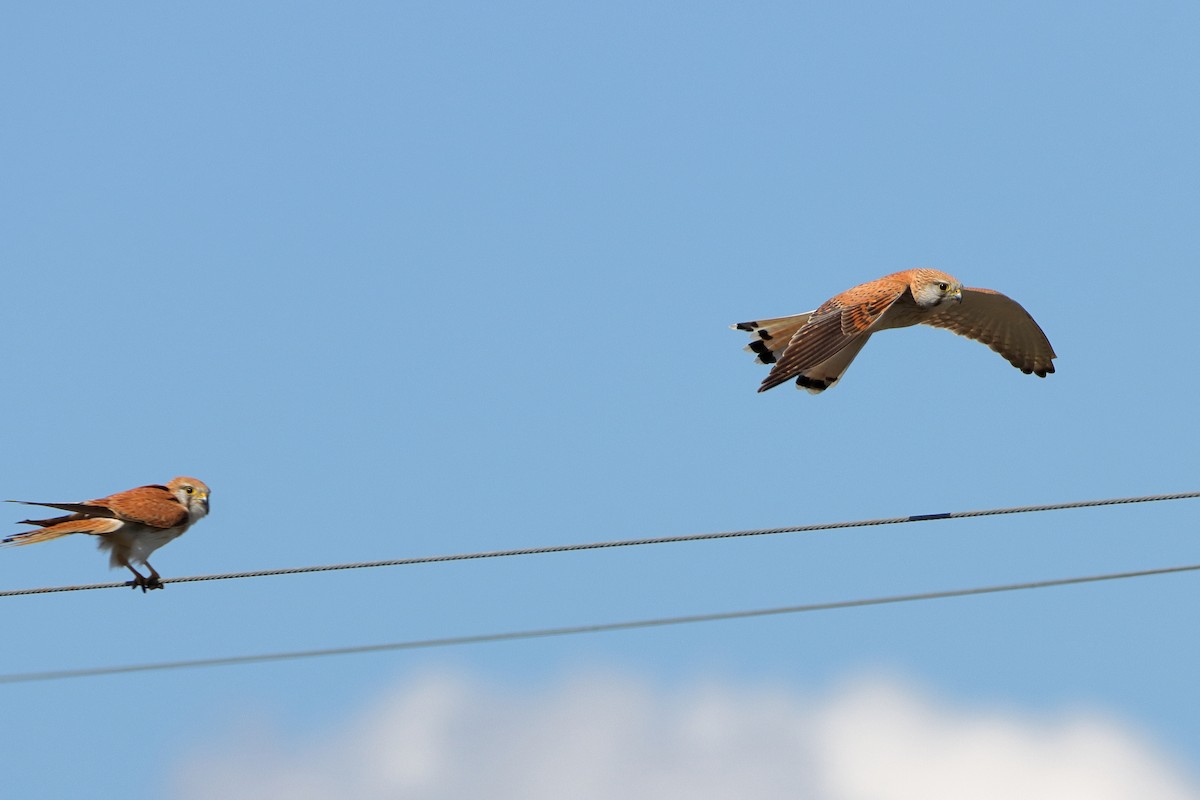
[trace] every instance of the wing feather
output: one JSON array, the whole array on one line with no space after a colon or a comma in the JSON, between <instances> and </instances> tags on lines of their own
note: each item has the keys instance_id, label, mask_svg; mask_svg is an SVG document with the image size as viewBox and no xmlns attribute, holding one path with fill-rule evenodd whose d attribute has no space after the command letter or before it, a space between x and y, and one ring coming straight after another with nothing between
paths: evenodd
<instances>
[{"instance_id":1,"label":"wing feather","mask_svg":"<svg viewBox=\"0 0 1200 800\"><path fill-rule=\"evenodd\" d=\"M1005 295L988 289L964 288L962 303L944 305L923 320L927 324L945 329L987 345L1024 373L1043 377L1056 371L1052 359L1057 357L1044 332L1029 313L1018 303Z\"/></svg>"},{"instance_id":2,"label":"wing feather","mask_svg":"<svg viewBox=\"0 0 1200 800\"><path fill-rule=\"evenodd\" d=\"M762 392L798 376L810 369L822 364L870 330L878 321L907 291L907 284L888 279L881 280L855 287L829 300L814 312L808 322L793 336L786 349L758 390Z\"/></svg>"},{"instance_id":3,"label":"wing feather","mask_svg":"<svg viewBox=\"0 0 1200 800\"><path fill-rule=\"evenodd\" d=\"M9 502L31 505L69 511L76 515L99 517L116 518L116 513L104 506L95 504L95 501L88 501L77 503L59 503L11 500Z\"/></svg>"},{"instance_id":4,"label":"wing feather","mask_svg":"<svg viewBox=\"0 0 1200 800\"><path fill-rule=\"evenodd\" d=\"M114 494L104 498L74 503L64 503L21 501L9 501L25 504L53 508L70 512L81 518L103 518L129 521L164 529L184 524L189 518L187 510L167 487L160 485L148 485ZM58 518L54 520L28 521L32 524L55 524L68 518Z\"/></svg>"},{"instance_id":5,"label":"wing feather","mask_svg":"<svg viewBox=\"0 0 1200 800\"><path fill-rule=\"evenodd\" d=\"M853 339L851 343L837 352L830 358L800 373L796 378L797 388L806 390L812 394L818 394L838 382L841 377L870 337L871 333L865 333Z\"/></svg>"},{"instance_id":6,"label":"wing feather","mask_svg":"<svg viewBox=\"0 0 1200 800\"><path fill-rule=\"evenodd\" d=\"M148 485L121 492L97 500L89 501L88 506L102 506L110 511L116 518L163 529L170 528L186 523L189 518L187 509L166 486L159 485Z\"/></svg>"}]
</instances>

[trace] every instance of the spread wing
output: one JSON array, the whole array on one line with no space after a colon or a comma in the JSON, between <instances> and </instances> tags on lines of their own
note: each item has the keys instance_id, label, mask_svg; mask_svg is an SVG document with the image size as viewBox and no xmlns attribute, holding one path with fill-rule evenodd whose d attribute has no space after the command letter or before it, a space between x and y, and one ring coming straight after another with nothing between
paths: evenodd
<instances>
[{"instance_id":1,"label":"spread wing","mask_svg":"<svg viewBox=\"0 0 1200 800\"><path fill-rule=\"evenodd\" d=\"M1005 295L988 289L963 288L961 303L944 305L923 320L927 324L944 328L987 345L1023 372L1043 377L1056 371L1052 361L1056 355L1045 334L1029 313L1018 303Z\"/></svg>"},{"instance_id":2,"label":"spread wing","mask_svg":"<svg viewBox=\"0 0 1200 800\"><path fill-rule=\"evenodd\" d=\"M905 294L908 287L907 282L889 277L855 287L829 300L814 312L807 323L795 333L781 356L758 390L762 392L801 375L805 371L823 363L868 332L890 307Z\"/></svg>"}]
</instances>

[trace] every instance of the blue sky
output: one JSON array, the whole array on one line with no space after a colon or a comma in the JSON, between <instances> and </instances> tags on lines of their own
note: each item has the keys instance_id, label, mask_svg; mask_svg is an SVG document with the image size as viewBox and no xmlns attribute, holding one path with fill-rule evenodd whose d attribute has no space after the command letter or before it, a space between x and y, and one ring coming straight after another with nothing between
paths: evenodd
<instances>
[{"instance_id":1,"label":"blue sky","mask_svg":"<svg viewBox=\"0 0 1200 800\"><path fill-rule=\"evenodd\" d=\"M1 11L5 357L3 497L73 501L189 473L213 487L212 515L153 559L170 576L1195 490L1195 332L1199 156L1200 10L1186 3L823 4L276 3L196 5L48 3ZM881 674L957 708L1000 708L1037 718L1087 709L1129 727L1193 782L1200 766L1191 575L1055 590L553 641L1 687L7 787L17 796L180 797L180 765L247 737L248 714L307 741L431 675L455 674L501 693L536 692L610 669L657 693L706 680L746 693L764 685L819 699L860 674ZM1197 562L1193 502L456 564L173 586L149 595L116 590L3 599L1 673L323 647L853 598ZM1040 321L1061 357L1048 380L1025 377L980 345L923 327L875 337L839 386L816 398L786 387L756 395L762 375L729 323L808 310L850 285L919 265L1013 295ZM0 589L115 579L87 540L0 551Z\"/></svg>"}]
</instances>

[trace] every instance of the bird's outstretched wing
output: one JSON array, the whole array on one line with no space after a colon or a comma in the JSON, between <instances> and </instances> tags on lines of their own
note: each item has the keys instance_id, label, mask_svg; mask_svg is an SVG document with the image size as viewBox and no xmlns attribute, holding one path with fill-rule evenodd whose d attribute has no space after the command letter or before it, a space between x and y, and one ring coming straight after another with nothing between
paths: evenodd
<instances>
[{"instance_id":1,"label":"bird's outstretched wing","mask_svg":"<svg viewBox=\"0 0 1200 800\"><path fill-rule=\"evenodd\" d=\"M943 305L923 320L927 324L943 328L987 345L1024 373L1043 377L1056 371L1052 361L1056 355L1045 334L1033 318L1020 304L1003 294L988 289L963 288L961 303Z\"/></svg>"}]
</instances>

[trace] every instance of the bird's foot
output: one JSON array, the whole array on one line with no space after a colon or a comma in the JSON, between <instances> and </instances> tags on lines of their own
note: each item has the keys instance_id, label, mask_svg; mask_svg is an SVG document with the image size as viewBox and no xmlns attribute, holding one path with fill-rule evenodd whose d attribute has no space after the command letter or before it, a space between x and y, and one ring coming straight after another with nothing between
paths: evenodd
<instances>
[{"instance_id":1,"label":"bird's foot","mask_svg":"<svg viewBox=\"0 0 1200 800\"><path fill-rule=\"evenodd\" d=\"M135 590L140 588L144 594L147 590L161 589L165 588L158 576L145 577L139 574L132 580L125 583Z\"/></svg>"}]
</instances>

